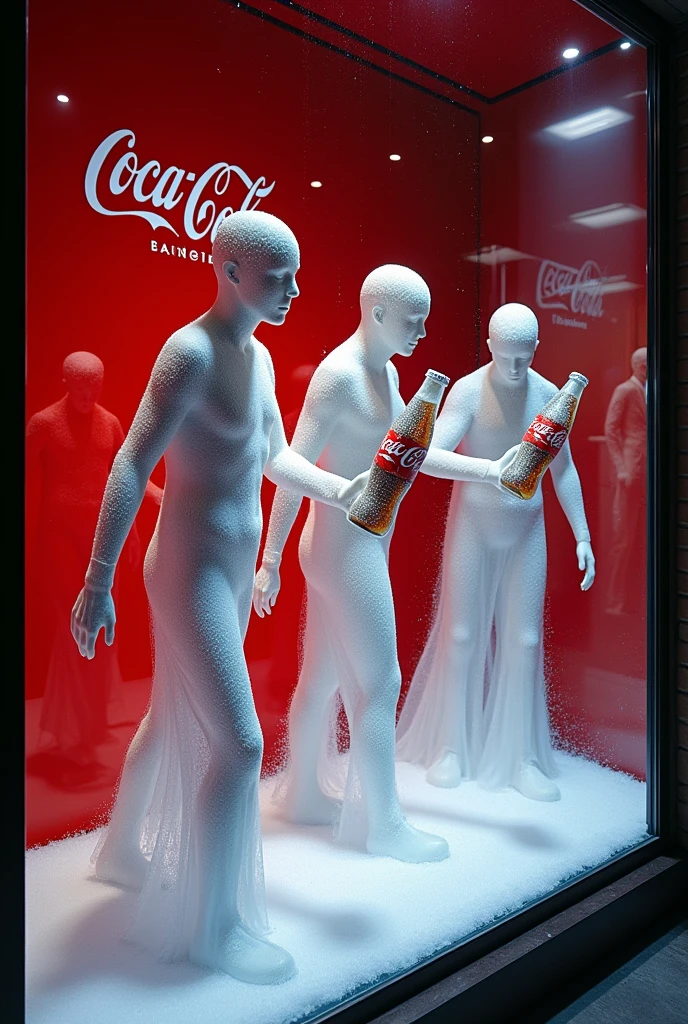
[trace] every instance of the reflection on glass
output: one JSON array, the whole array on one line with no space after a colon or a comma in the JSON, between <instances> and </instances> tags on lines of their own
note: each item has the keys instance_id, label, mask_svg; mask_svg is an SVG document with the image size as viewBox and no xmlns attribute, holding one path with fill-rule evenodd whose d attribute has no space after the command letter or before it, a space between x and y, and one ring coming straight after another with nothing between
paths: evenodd
<instances>
[{"instance_id":1,"label":"reflection on glass","mask_svg":"<svg viewBox=\"0 0 688 1024\"><path fill-rule=\"evenodd\" d=\"M98 663L80 657L70 633L71 608L88 560L100 503L112 462L124 436L118 418L98 404L105 370L99 357L87 352L74 352L63 363L64 398L31 416L26 433L28 483L38 483L40 494L32 531L43 590L42 621L28 625L52 633L49 664L39 723L42 750L52 755L44 764L47 774L64 785L76 785L95 778L103 767L98 760L97 749L108 737L108 705L116 696L121 681L116 643L105 649ZM127 558L132 567L140 562L140 543L134 528L127 543Z\"/></svg>"},{"instance_id":2,"label":"reflection on glass","mask_svg":"<svg viewBox=\"0 0 688 1024\"><path fill-rule=\"evenodd\" d=\"M644 567L643 538L638 532L644 530L646 502L646 388L647 370L646 347L640 347L631 356L631 376L614 390L605 419L605 439L616 477L612 510L612 525L613 539L609 557L610 564L606 611L611 614L620 614L627 610L627 598L633 591L630 580Z\"/></svg>"}]
</instances>

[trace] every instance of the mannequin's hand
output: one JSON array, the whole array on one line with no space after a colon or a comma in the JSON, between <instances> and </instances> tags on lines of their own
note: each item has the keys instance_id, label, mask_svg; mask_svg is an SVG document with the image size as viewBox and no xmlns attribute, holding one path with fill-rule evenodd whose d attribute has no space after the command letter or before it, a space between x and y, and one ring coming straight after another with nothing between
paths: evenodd
<instances>
[{"instance_id":1,"label":"mannequin's hand","mask_svg":"<svg viewBox=\"0 0 688 1024\"><path fill-rule=\"evenodd\" d=\"M85 586L79 595L71 613L71 631L82 656L92 659L95 653L95 644L100 630L105 629L105 641L108 646L112 645L114 638L116 615L111 592L95 591Z\"/></svg>"},{"instance_id":2,"label":"mannequin's hand","mask_svg":"<svg viewBox=\"0 0 688 1024\"><path fill-rule=\"evenodd\" d=\"M281 584L279 569L277 565L262 563L254 581L253 598L253 606L257 615L262 618L266 614L270 615L277 598Z\"/></svg>"},{"instance_id":3,"label":"mannequin's hand","mask_svg":"<svg viewBox=\"0 0 688 1024\"><path fill-rule=\"evenodd\" d=\"M485 480L491 483L504 493L512 493L509 489L503 486L501 482L501 476L504 471L513 460L518 452L520 445L516 445L511 448L498 460L490 462Z\"/></svg>"},{"instance_id":4,"label":"mannequin's hand","mask_svg":"<svg viewBox=\"0 0 688 1024\"><path fill-rule=\"evenodd\" d=\"M623 485L627 486L629 482L629 476L627 472L623 471L617 474L617 481Z\"/></svg>"},{"instance_id":5,"label":"mannequin's hand","mask_svg":"<svg viewBox=\"0 0 688 1024\"><path fill-rule=\"evenodd\" d=\"M342 486L337 497L340 506L346 513L353 501L364 488L367 484L370 473L370 470L366 470Z\"/></svg>"},{"instance_id":6,"label":"mannequin's hand","mask_svg":"<svg viewBox=\"0 0 688 1024\"><path fill-rule=\"evenodd\" d=\"M595 560L591 546L588 541L579 541L576 548L576 553L579 569L585 572L583 579L580 585L582 591L587 591L593 584L595 577Z\"/></svg>"}]
</instances>

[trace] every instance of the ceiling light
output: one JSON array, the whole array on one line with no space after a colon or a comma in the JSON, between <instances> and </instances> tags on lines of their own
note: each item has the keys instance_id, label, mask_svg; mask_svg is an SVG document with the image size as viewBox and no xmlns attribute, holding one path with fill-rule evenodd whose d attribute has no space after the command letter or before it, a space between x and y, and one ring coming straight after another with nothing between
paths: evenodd
<instances>
[{"instance_id":1,"label":"ceiling light","mask_svg":"<svg viewBox=\"0 0 688 1024\"><path fill-rule=\"evenodd\" d=\"M57 96L57 100L61 103L67 103L69 102L69 98L67 95L63 94L58 94Z\"/></svg>"},{"instance_id":2,"label":"ceiling light","mask_svg":"<svg viewBox=\"0 0 688 1024\"><path fill-rule=\"evenodd\" d=\"M646 210L631 204L614 203L606 206L569 215L569 219L575 223L589 228L600 229L634 221L646 218Z\"/></svg>"},{"instance_id":3,"label":"ceiling light","mask_svg":"<svg viewBox=\"0 0 688 1024\"><path fill-rule=\"evenodd\" d=\"M631 43L629 41L625 41L620 44L620 49L625 50L629 49L631 47Z\"/></svg>"},{"instance_id":4,"label":"ceiling light","mask_svg":"<svg viewBox=\"0 0 688 1024\"><path fill-rule=\"evenodd\" d=\"M544 130L565 140L575 140L616 126L633 119L632 115L613 107L602 107L570 119L547 126Z\"/></svg>"},{"instance_id":5,"label":"ceiling light","mask_svg":"<svg viewBox=\"0 0 688 1024\"><path fill-rule=\"evenodd\" d=\"M312 188L318 188L322 187L322 182L315 180L310 183Z\"/></svg>"},{"instance_id":6,"label":"ceiling light","mask_svg":"<svg viewBox=\"0 0 688 1024\"><path fill-rule=\"evenodd\" d=\"M401 156L398 154L391 154L389 157L390 160L395 162L400 160Z\"/></svg>"},{"instance_id":7,"label":"ceiling light","mask_svg":"<svg viewBox=\"0 0 688 1024\"><path fill-rule=\"evenodd\" d=\"M493 142L493 138L491 135L487 135L483 137L482 138L481 142L485 143L489 143Z\"/></svg>"},{"instance_id":8,"label":"ceiling light","mask_svg":"<svg viewBox=\"0 0 688 1024\"><path fill-rule=\"evenodd\" d=\"M566 59L573 59L579 56L580 50L574 47L570 47L563 51L562 56Z\"/></svg>"}]
</instances>

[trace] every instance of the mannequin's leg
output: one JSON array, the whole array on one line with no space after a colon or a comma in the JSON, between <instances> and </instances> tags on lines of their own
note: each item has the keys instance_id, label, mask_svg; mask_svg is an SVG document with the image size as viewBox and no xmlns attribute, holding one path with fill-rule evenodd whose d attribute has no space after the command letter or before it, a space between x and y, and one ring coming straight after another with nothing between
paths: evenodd
<instances>
[{"instance_id":1,"label":"mannequin's leg","mask_svg":"<svg viewBox=\"0 0 688 1024\"><path fill-rule=\"evenodd\" d=\"M295 973L294 961L286 951L249 933L240 914L240 895L245 906L260 894L240 890L242 885L253 885L256 872L244 865L253 845L259 846L258 786L263 744L244 657L242 641L243 605L240 611L229 587L215 577L196 588L189 607L184 634L179 639L179 651L186 677L192 682L188 696L209 745L210 760L201 785L193 826L198 873L198 918L190 950L191 961L224 971L239 979L254 983L278 983Z\"/></svg>"},{"instance_id":2,"label":"mannequin's leg","mask_svg":"<svg viewBox=\"0 0 688 1024\"><path fill-rule=\"evenodd\" d=\"M338 687L337 674L319 604L319 597L311 586L308 591L304 654L298 682L291 701L288 721L290 762L289 782L285 798L285 814L288 820L301 825L330 825L339 802L323 793L318 783L317 769L320 749L326 737L330 702Z\"/></svg>"},{"instance_id":3,"label":"mannequin's leg","mask_svg":"<svg viewBox=\"0 0 688 1024\"><path fill-rule=\"evenodd\" d=\"M443 570L443 586L448 627L438 670L446 681L442 736L436 759L425 775L429 783L442 787L456 787L463 777L473 778L481 750L485 661L494 605L495 581L485 567L492 561L478 530L465 510L457 522L458 529L445 560Z\"/></svg>"},{"instance_id":4,"label":"mannequin's leg","mask_svg":"<svg viewBox=\"0 0 688 1024\"><path fill-rule=\"evenodd\" d=\"M394 749L395 716L401 681L397 657L393 600L384 551L380 545L363 536L361 542L352 544L342 561L337 579L325 598L325 612L337 626L333 647L345 701L350 709L351 751L350 768L358 772L366 813L368 830L367 847L369 852L411 862L445 859L449 852L445 839L416 830L406 821L398 801L395 778Z\"/></svg>"},{"instance_id":5,"label":"mannequin's leg","mask_svg":"<svg viewBox=\"0 0 688 1024\"><path fill-rule=\"evenodd\" d=\"M532 526L516 545L505 568L496 606L497 652L485 716L486 720L485 745L480 773L482 778L497 783L512 785L529 798L550 801L560 797L558 788L544 773L550 760L549 739L542 663L543 614L547 564L544 519L539 515Z\"/></svg>"},{"instance_id":6,"label":"mannequin's leg","mask_svg":"<svg viewBox=\"0 0 688 1024\"><path fill-rule=\"evenodd\" d=\"M106 837L95 863L95 873L99 879L122 885L128 888L141 889L148 866L148 861L141 850L140 843L144 821L152 798L159 766L162 744L160 717L158 711L158 699L154 688L151 706L141 722L127 752L114 808Z\"/></svg>"}]
</instances>

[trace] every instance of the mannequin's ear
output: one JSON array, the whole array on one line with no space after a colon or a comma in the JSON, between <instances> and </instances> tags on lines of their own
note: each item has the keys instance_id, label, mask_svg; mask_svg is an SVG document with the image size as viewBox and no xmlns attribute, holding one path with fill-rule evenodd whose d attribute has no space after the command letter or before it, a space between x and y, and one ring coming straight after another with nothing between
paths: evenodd
<instances>
[{"instance_id":1,"label":"mannequin's ear","mask_svg":"<svg viewBox=\"0 0 688 1024\"><path fill-rule=\"evenodd\" d=\"M489 336L486 340L486 343L489 351L492 353L492 348L490 339Z\"/></svg>"},{"instance_id":2,"label":"mannequin's ear","mask_svg":"<svg viewBox=\"0 0 688 1024\"><path fill-rule=\"evenodd\" d=\"M376 305L372 311L372 316L376 323L382 324L384 316L384 310L382 306Z\"/></svg>"},{"instance_id":3,"label":"mannequin's ear","mask_svg":"<svg viewBox=\"0 0 688 1024\"><path fill-rule=\"evenodd\" d=\"M239 285L238 268L238 263L234 261L225 261L222 266L222 270L227 279L235 285Z\"/></svg>"},{"instance_id":4,"label":"mannequin's ear","mask_svg":"<svg viewBox=\"0 0 688 1024\"><path fill-rule=\"evenodd\" d=\"M535 344L535 348L536 350L540 342L539 337L536 340Z\"/></svg>"}]
</instances>

